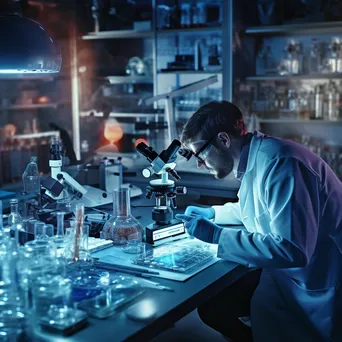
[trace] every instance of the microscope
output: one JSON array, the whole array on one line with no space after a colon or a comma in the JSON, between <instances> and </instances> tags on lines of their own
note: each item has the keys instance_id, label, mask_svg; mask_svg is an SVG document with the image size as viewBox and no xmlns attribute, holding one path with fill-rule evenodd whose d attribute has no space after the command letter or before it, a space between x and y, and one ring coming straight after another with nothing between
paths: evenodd
<instances>
[{"instance_id":1,"label":"microscope","mask_svg":"<svg viewBox=\"0 0 342 342\"><path fill-rule=\"evenodd\" d=\"M82 185L78 182L66 172L62 171L63 161L63 150L57 138L54 137L52 141L51 141L49 165L51 169L51 177L42 182L42 185L46 190L45 194L53 200L60 200L64 198L65 191L62 191L67 188L69 194L72 202L82 202L87 207L94 207L104 205L112 202L111 196L108 193L96 188L86 185Z\"/></svg>"},{"instance_id":2,"label":"microscope","mask_svg":"<svg viewBox=\"0 0 342 342\"><path fill-rule=\"evenodd\" d=\"M153 174L158 175L161 177L150 181L147 187L146 198L150 199L154 195L156 201L156 205L152 211L152 218L154 222L146 227L146 242L155 246L177 238L187 237L186 231L183 222L173 218L173 208L177 208L176 199L176 195L181 195L186 194L186 187L176 187L174 180L169 179L169 175L177 181L181 178L175 170L176 164L177 153L181 146L180 140L173 140L169 147L159 154L143 142L137 145L136 150L147 159L151 165L143 170L142 173L145 178L150 178Z\"/></svg>"}]
</instances>

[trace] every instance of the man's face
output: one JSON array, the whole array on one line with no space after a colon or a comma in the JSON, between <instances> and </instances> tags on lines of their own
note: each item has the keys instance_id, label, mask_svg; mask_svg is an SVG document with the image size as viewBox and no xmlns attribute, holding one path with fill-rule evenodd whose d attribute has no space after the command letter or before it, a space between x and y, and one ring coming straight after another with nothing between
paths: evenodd
<instances>
[{"instance_id":1,"label":"man's face","mask_svg":"<svg viewBox=\"0 0 342 342\"><path fill-rule=\"evenodd\" d=\"M200 168L202 167L209 172L214 175L214 177L218 179L222 179L228 176L233 170L234 160L229 150L229 147L225 146L224 142L220 141L216 136L209 145L197 155L197 167ZM198 153L207 142L208 141L200 137L187 144L194 154Z\"/></svg>"}]
</instances>

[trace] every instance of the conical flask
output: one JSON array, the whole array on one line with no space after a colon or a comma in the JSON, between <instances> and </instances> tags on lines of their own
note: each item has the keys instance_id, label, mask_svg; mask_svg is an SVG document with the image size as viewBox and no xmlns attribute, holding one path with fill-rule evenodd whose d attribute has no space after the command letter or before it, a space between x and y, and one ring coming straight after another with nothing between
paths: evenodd
<instances>
[{"instance_id":1,"label":"conical flask","mask_svg":"<svg viewBox=\"0 0 342 342\"><path fill-rule=\"evenodd\" d=\"M108 220L103 228L105 237L112 240L114 244L122 246L122 250L127 253L138 253L143 237L143 228L139 221L135 217L131 215L130 198L130 188L120 188L113 191L113 217Z\"/></svg>"}]
</instances>

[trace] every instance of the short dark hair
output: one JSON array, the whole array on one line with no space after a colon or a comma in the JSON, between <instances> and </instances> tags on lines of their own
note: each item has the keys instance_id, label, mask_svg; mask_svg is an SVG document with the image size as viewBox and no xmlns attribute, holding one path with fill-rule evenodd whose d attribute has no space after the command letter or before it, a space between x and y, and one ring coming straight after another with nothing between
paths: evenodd
<instances>
[{"instance_id":1,"label":"short dark hair","mask_svg":"<svg viewBox=\"0 0 342 342\"><path fill-rule=\"evenodd\" d=\"M209 139L221 132L225 132L234 137L238 137L247 134L247 129L243 119L243 115L239 108L233 104L227 101L212 101L199 108L190 118L184 126L181 136L182 143L189 143L197 134L202 133L204 139Z\"/></svg>"}]
</instances>

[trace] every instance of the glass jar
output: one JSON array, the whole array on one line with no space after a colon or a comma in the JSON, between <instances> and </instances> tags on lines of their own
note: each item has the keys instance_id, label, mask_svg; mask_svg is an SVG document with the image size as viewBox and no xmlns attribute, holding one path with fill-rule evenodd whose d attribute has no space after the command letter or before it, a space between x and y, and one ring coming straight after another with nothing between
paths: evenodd
<instances>
[{"instance_id":1,"label":"glass jar","mask_svg":"<svg viewBox=\"0 0 342 342\"><path fill-rule=\"evenodd\" d=\"M143 227L137 219L131 215L130 198L130 188L121 188L113 191L113 216L105 224L103 229L105 238L113 241L114 245L118 245L122 246L122 250L127 253L131 253L133 254L138 253L143 237Z\"/></svg>"}]
</instances>

